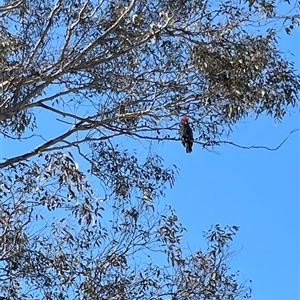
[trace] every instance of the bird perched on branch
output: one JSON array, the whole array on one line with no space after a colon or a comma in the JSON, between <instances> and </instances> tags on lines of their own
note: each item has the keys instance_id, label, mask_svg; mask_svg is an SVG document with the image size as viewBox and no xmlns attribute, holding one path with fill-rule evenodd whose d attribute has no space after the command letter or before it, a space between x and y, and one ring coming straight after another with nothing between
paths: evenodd
<instances>
[{"instance_id":1,"label":"bird perched on branch","mask_svg":"<svg viewBox=\"0 0 300 300\"><path fill-rule=\"evenodd\" d=\"M136 113L134 113L134 108L131 106L130 108L128 101L121 101L119 104L119 115L118 119L124 123L125 124L127 128L131 128L137 125L139 119L138 116L138 112Z\"/></svg>"},{"instance_id":2,"label":"bird perched on branch","mask_svg":"<svg viewBox=\"0 0 300 300\"><path fill-rule=\"evenodd\" d=\"M120 120L127 125L129 125L130 119L126 118L125 116L127 112L126 109L126 103L123 101L122 100L119 104L119 120Z\"/></svg>"},{"instance_id":3,"label":"bird perched on branch","mask_svg":"<svg viewBox=\"0 0 300 300\"><path fill-rule=\"evenodd\" d=\"M122 100L119 104L119 116L122 117L123 117L126 112L126 106L124 102Z\"/></svg>"},{"instance_id":4,"label":"bird perched on branch","mask_svg":"<svg viewBox=\"0 0 300 300\"><path fill-rule=\"evenodd\" d=\"M186 153L190 153L192 152L193 140L193 133L192 129L189 124L189 121L187 116L183 116L181 119L180 126L180 135L183 146L186 148Z\"/></svg>"}]
</instances>

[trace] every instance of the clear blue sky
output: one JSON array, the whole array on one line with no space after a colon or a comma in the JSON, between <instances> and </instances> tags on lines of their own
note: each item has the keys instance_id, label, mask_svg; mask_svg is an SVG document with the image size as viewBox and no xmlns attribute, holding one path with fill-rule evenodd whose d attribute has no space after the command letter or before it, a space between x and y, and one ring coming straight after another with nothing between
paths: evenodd
<instances>
[{"instance_id":1,"label":"clear blue sky","mask_svg":"<svg viewBox=\"0 0 300 300\"><path fill-rule=\"evenodd\" d=\"M192 154L186 154L184 149L180 143L167 142L157 147L167 164L175 163L181 170L174 188L168 191L166 199L161 199L161 203L170 203L176 210L181 221L188 231L185 236L185 241L193 249L203 246L202 232L207 230L216 223L223 225L238 225L240 229L233 243L233 249L239 252L231 264L234 270L240 269L240 280L252 279L253 300L295 300L299 298L299 132L293 134L279 150L275 151L259 150L244 150L230 146L223 146L215 149L218 153L211 153L196 145ZM284 118L283 123L276 123L268 117L262 117L256 121L252 119L244 120L237 125L234 134L229 138L240 145L264 145L275 148L288 134L293 129L299 127L299 115L297 111ZM295 55L294 59L299 70L299 36L296 32L293 36L283 36L280 43L285 51L291 50ZM28 144L16 148L14 143L3 140L3 157L9 157L14 154L26 151Z\"/></svg>"},{"instance_id":2,"label":"clear blue sky","mask_svg":"<svg viewBox=\"0 0 300 300\"><path fill-rule=\"evenodd\" d=\"M253 291L252 300L259 300L271 299L276 300L294 300L299 299L299 193L299 132L292 134L283 146L278 151L271 151L255 149L251 150L244 150L230 146L224 146L216 148L217 154L211 153L196 146L192 154L186 155L181 145L165 144L163 150L167 155L168 161L176 164L182 169L174 189L167 193L166 202L172 204L176 210L181 221L187 229L186 240L192 249L203 246L202 231L217 223L224 225L238 225L240 229L233 243L233 249L239 252L231 263L234 270L240 269L240 280L251 279ZM275 148L294 128L299 128L299 107L280 123L275 123L270 117L262 117L257 120L250 119L240 122L230 139L241 145L263 145ZM291 36L283 35L280 41L281 49L287 52L292 51L295 55L294 60L299 71L299 32Z\"/></svg>"},{"instance_id":3,"label":"clear blue sky","mask_svg":"<svg viewBox=\"0 0 300 300\"><path fill-rule=\"evenodd\" d=\"M174 189L167 193L167 202L171 203L176 210L181 221L188 230L186 240L193 249L203 244L202 231L217 223L224 225L238 225L240 229L233 243L233 249L239 252L232 263L233 268L241 270L241 279L253 279L253 300L267 299L278 300L288 299L293 300L299 299L299 140L297 132L278 150L274 152L262 150L243 150L227 146L217 149L220 154L213 154L196 147L191 155L186 155L180 145L172 147L165 145L164 150L168 149L172 155L168 160L172 161L179 165L181 169L180 176ZM241 144L249 145L254 143L274 146L278 144L290 130L298 126L298 115L285 119L283 124L275 125L270 119L264 119L239 125L237 132L231 138Z\"/></svg>"}]
</instances>

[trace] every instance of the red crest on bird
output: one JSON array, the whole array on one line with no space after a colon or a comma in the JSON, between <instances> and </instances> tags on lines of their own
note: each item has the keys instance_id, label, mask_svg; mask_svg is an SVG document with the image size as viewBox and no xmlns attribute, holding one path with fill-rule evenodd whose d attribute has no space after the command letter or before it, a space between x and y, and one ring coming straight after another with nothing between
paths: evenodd
<instances>
[{"instance_id":1,"label":"red crest on bird","mask_svg":"<svg viewBox=\"0 0 300 300\"><path fill-rule=\"evenodd\" d=\"M181 123L185 124L189 124L188 123L189 120L187 116L183 116L181 119Z\"/></svg>"}]
</instances>

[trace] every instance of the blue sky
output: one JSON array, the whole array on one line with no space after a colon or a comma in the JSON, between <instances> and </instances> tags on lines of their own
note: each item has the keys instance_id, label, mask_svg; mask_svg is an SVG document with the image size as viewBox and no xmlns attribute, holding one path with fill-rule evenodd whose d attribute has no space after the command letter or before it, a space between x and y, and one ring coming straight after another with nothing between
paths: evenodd
<instances>
[{"instance_id":1,"label":"blue sky","mask_svg":"<svg viewBox=\"0 0 300 300\"><path fill-rule=\"evenodd\" d=\"M231 247L238 252L231 263L233 270L240 270L240 280L252 279L253 300L263 300L267 299L278 300L286 299L290 300L299 299L299 132L291 135L282 147L276 151L269 151L261 149L244 150L230 146L222 146L215 149L217 153L211 153L195 144L193 154L186 154L180 142L167 142L157 147L160 153L165 159L166 165L174 163L181 169L174 188L167 191L166 199L160 199L161 203L169 203L175 208L181 221L187 229L185 241L193 251L205 245L202 232L208 230L213 224L230 225L238 225L240 229ZM275 123L270 117L262 117L257 120L248 119L238 123L230 140L242 145L263 145L271 147L275 147L294 129L299 127L299 115L297 111L286 116L281 123ZM285 52L291 51L296 55L293 59L299 68L299 33L289 36L283 35L279 42ZM13 143L3 140L2 145L3 157L9 157L17 153L25 152L30 144L25 144L15 147ZM50 128L51 136L56 130L48 124L41 124L41 128Z\"/></svg>"},{"instance_id":2,"label":"blue sky","mask_svg":"<svg viewBox=\"0 0 300 300\"><path fill-rule=\"evenodd\" d=\"M163 151L168 154L168 161L173 162L179 166L181 171L174 189L167 193L166 202L172 204L176 210L181 221L188 231L185 238L192 250L203 245L202 231L217 223L224 225L236 225L241 228L233 242L232 247L237 253L231 264L233 270L240 270L240 280L252 279L252 300L259 300L265 299L280 300L286 299L293 300L299 299L299 157L299 131L290 136L281 148L276 151L270 151L258 149L245 150L229 146L222 146L215 149L217 153L212 153L195 146L192 154L186 155L181 145L164 145ZM230 140L242 145L264 145L270 147L275 147L294 129L299 127L299 107L285 117L281 123L276 122L268 117L262 117L257 120L250 119L244 120L238 123ZM295 57L287 55L292 58L299 71L299 32L291 36L283 35L280 41L280 46L283 51L295 53Z\"/></svg>"},{"instance_id":3,"label":"blue sky","mask_svg":"<svg viewBox=\"0 0 300 300\"><path fill-rule=\"evenodd\" d=\"M298 299L299 271L299 144L298 133L294 133L280 149L274 152L263 150L244 150L227 146L217 148L218 154L214 154L196 147L191 155L186 155L180 145L176 146L176 151L170 151L173 155L168 158L180 166L181 172L174 189L168 192L166 201L172 204L176 210L181 221L188 230L185 238L192 250L199 246L203 246L202 231L217 223L224 225L238 225L240 229L231 247L238 252L232 263L232 267L241 271L241 279L252 279L253 300L268 299L278 300L287 299ZM278 144L290 130L298 126L298 114L285 119L283 123L275 126L273 121L264 117L257 121L240 124L231 139L243 145L258 144L273 146Z\"/></svg>"},{"instance_id":4,"label":"blue sky","mask_svg":"<svg viewBox=\"0 0 300 300\"><path fill-rule=\"evenodd\" d=\"M228 225L238 225L240 229L232 244L232 249L238 252L231 263L233 271L240 270L240 280L252 279L253 300L269 299L276 300L288 299L293 300L299 299L299 165L299 136L298 132L291 135L282 147L276 151L270 151L259 149L245 150L229 146L222 146L215 149L217 153L212 153L195 144L192 154L186 154L180 142L167 142L157 147L160 154L164 157L166 165L174 163L181 169L173 190L168 188L166 199L160 199L160 204L171 204L176 211L180 220L187 229L184 239L184 245L188 245L191 250L206 246L202 233L217 223L223 226ZM294 113L284 119L282 123L275 123L271 118L263 117L255 121L250 119L239 123L230 139L235 142L242 145L263 145L275 148L288 134L292 130L299 127L298 113ZM3 140L3 157L9 157L15 153L25 152L29 145L15 147L13 143Z\"/></svg>"}]
</instances>

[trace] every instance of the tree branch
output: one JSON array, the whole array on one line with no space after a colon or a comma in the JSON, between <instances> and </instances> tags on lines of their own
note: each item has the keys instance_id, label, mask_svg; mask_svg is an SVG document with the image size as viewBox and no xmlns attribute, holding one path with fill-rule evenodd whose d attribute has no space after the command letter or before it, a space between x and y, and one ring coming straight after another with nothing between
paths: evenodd
<instances>
[{"instance_id":1,"label":"tree branch","mask_svg":"<svg viewBox=\"0 0 300 300\"><path fill-rule=\"evenodd\" d=\"M220 141L217 143L228 144L239 148L246 149L265 149L269 151L275 151L279 149L288 139L290 136L291 135L299 130L298 128L291 130L290 132L286 138L277 146L274 148L272 148L265 146L258 145L246 146L239 145L233 142L229 141Z\"/></svg>"}]
</instances>

